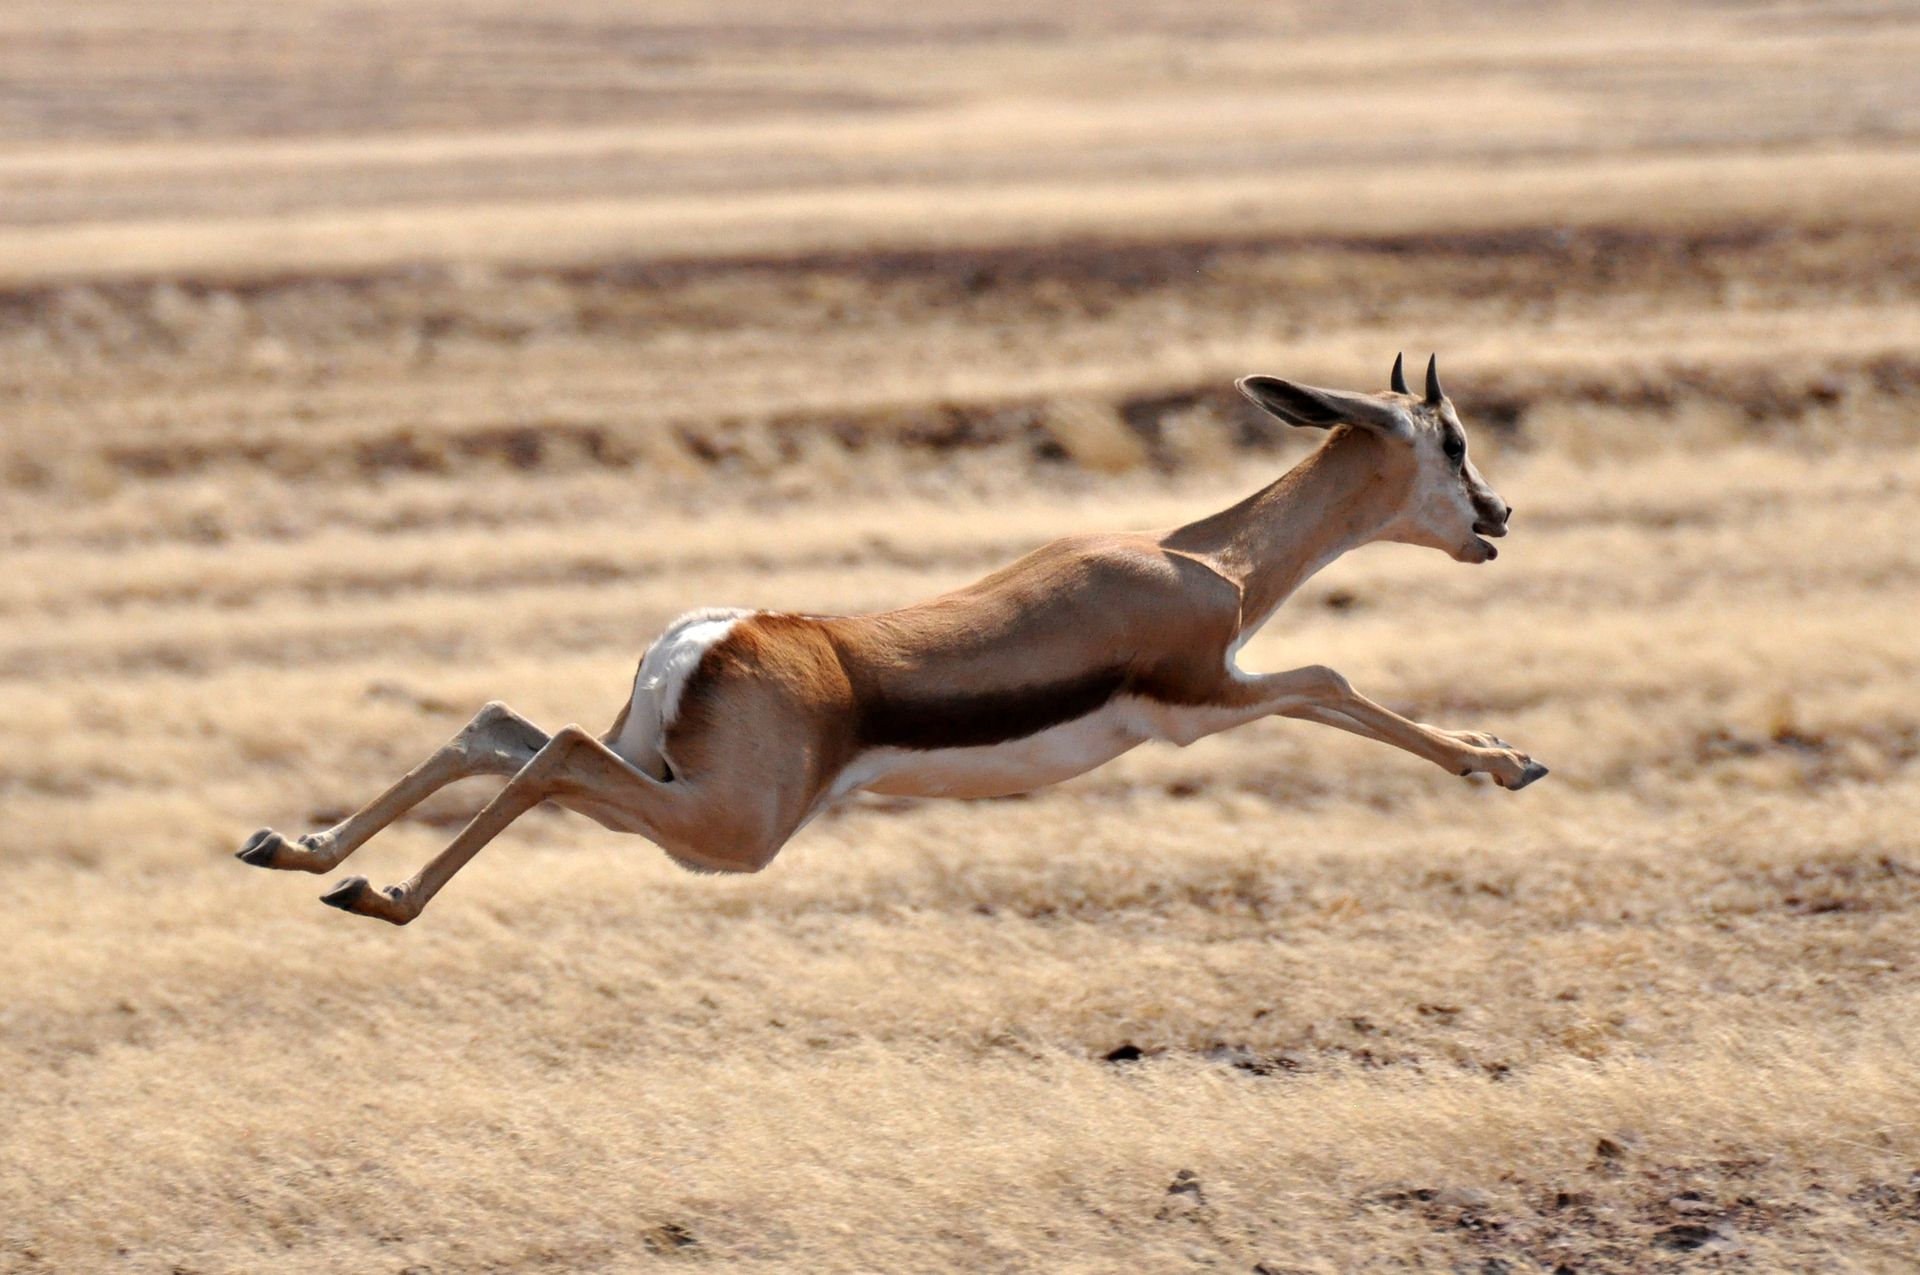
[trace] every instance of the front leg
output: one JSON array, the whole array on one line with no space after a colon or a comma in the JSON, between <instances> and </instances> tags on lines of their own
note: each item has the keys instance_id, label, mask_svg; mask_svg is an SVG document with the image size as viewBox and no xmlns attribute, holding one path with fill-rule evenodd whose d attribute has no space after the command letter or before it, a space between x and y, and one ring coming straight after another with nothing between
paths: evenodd
<instances>
[{"instance_id":1,"label":"front leg","mask_svg":"<svg viewBox=\"0 0 1920 1275\"><path fill-rule=\"evenodd\" d=\"M1501 786L1516 792L1549 773L1547 768L1494 736L1472 732L1450 732L1406 719L1355 691L1347 679L1331 669L1316 666L1248 679L1248 691L1265 697L1274 714L1320 723L1405 749L1461 776L1486 772Z\"/></svg>"}]
</instances>

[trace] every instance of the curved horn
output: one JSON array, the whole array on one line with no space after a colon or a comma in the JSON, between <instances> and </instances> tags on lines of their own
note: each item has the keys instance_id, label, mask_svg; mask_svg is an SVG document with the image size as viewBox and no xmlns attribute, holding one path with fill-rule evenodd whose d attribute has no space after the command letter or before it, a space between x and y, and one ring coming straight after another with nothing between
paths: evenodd
<instances>
[{"instance_id":1,"label":"curved horn","mask_svg":"<svg viewBox=\"0 0 1920 1275\"><path fill-rule=\"evenodd\" d=\"M1409 394L1410 390L1405 379L1403 353L1397 354L1390 377L1390 390L1402 394Z\"/></svg>"},{"instance_id":2,"label":"curved horn","mask_svg":"<svg viewBox=\"0 0 1920 1275\"><path fill-rule=\"evenodd\" d=\"M1437 372L1437 354L1431 356L1426 374L1426 387L1425 398L1427 403L1436 405L1440 403L1445 396Z\"/></svg>"}]
</instances>

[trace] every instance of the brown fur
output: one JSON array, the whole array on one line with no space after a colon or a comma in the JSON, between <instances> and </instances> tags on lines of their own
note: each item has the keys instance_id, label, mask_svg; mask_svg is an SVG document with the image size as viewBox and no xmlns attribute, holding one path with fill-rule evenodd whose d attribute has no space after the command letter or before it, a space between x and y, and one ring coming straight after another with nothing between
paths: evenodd
<instances>
[{"instance_id":1,"label":"brown fur","mask_svg":"<svg viewBox=\"0 0 1920 1275\"><path fill-rule=\"evenodd\" d=\"M1463 456L1444 456L1445 439L1460 427L1449 403L1324 390L1250 377L1248 395L1296 423L1331 429L1327 444L1276 482L1223 512L1165 532L1071 536L1048 544L973 584L916 605L865 616L742 615L701 657L682 687L656 757L626 758L612 751L632 703L599 739L571 726L553 735L447 849L401 888L340 892L335 905L404 924L492 836L531 805L549 796L615 829L648 836L688 867L756 871L844 785L863 782L933 792L1022 790L1154 736L1185 742L1267 714L1291 715L1391 743L1460 773L1484 772L1517 789L1546 771L1492 736L1438 730L1397 716L1357 693L1336 673L1320 666L1255 676L1236 668L1232 653L1304 579L1349 548L1380 538L1427 544L1468 562L1495 556L1482 535L1504 535L1507 509ZM404 807L479 766L468 755L504 728L485 714L452 746L345 826L353 835L303 852L263 835L245 853L266 866L330 866ZM1146 727L1101 725L1059 755L1005 752L1014 769L981 776L941 756L927 772L848 772L865 753L953 752L1011 743L1088 716L1122 695L1139 702Z\"/></svg>"},{"instance_id":2,"label":"brown fur","mask_svg":"<svg viewBox=\"0 0 1920 1275\"><path fill-rule=\"evenodd\" d=\"M1199 702L1213 691L1225 667L1220 658L1235 631L1239 600L1220 580L1207 580L1204 569L1167 553L1152 536L1079 536L1050 543L973 585L918 605L870 616L814 617L768 614L749 616L711 653L684 693L682 705L715 696L728 673L781 677L781 653L824 646L832 658L788 663L794 697L821 705L849 747L951 748L986 745L1026 736L1093 711L1121 692L1179 703Z\"/></svg>"}]
</instances>

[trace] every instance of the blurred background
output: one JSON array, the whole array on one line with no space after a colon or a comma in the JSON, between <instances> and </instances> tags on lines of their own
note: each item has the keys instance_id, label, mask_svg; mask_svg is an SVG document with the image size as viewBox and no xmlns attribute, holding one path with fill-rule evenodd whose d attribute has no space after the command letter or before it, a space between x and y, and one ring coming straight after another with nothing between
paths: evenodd
<instances>
[{"instance_id":1,"label":"blurred background","mask_svg":"<svg viewBox=\"0 0 1920 1275\"><path fill-rule=\"evenodd\" d=\"M1704 1249L1767 1267L1895 1270L1914 1251L1920 1100L1911 1079L1920 794L1920 430L1920 10L1905 4L874 2L0 3L0 888L17 906L0 964L0 1270L642 1269L704 1255L765 1268L1354 1270L1369 1260L1479 1270L1642 1269ZM610 723L650 637L693 605L872 611L959 585L1057 533L1173 525L1274 478L1312 445L1231 392L1248 371L1369 390L1434 350L1484 472L1519 512L1498 564L1472 571L1421 549L1371 548L1316 578L1247 653L1259 669L1323 661L1423 721L1496 732L1554 767L1522 796L1469 787L1403 755L1300 723L1265 722L1187 750L1151 749L1031 799L959 805L867 800L818 822L761 877L695 881L645 847L551 810L516 824L404 934L319 908L322 883L249 871L227 857L253 827L316 828L372 796L494 697L546 725ZM487 798L477 784L436 797L354 860L378 882L408 874Z\"/></svg>"}]
</instances>

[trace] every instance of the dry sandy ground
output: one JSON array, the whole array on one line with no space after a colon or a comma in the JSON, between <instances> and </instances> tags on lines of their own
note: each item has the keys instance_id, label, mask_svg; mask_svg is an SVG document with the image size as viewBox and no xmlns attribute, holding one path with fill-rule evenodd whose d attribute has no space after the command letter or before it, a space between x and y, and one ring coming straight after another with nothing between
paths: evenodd
<instances>
[{"instance_id":1,"label":"dry sandy ground","mask_svg":"<svg viewBox=\"0 0 1920 1275\"><path fill-rule=\"evenodd\" d=\"M0 981L0 1271L1040 1270L1905 1271L1920 1248L1920 640L1920 521L1917 17L1909 9L1377 7L1335 19L1286 5L845 5L826 17L799 7L297 4L0 6L0 646L0 890L12 905ZM1512 795L1320 727L1277 721L1121 762L1031 798L971 804L858 801L813 825L763 875L699 879L575 816L541 809L503 835L406 931L321 908L322 880L258 873L228 857L254 826L315 827L376 792L495 696L545 724L609 722L645 641L689 605L877 609L960 583L1055 533L1163 524L1217 507L1276 475L1311 443L1253 415L1225 387L1251 369L1372 388L1399 348L1438 349L1483 469L1520 511L1497 564L1468 569L1427 550L1368 548L1314 580L1246 654L1260 669L1326 661L1380 700L1446 727L1492 729L1553 765L1549 780ZM353 861L379 882L411 872L487 797L479 781L431 800Z\"/></svg>"}]
</instances>

